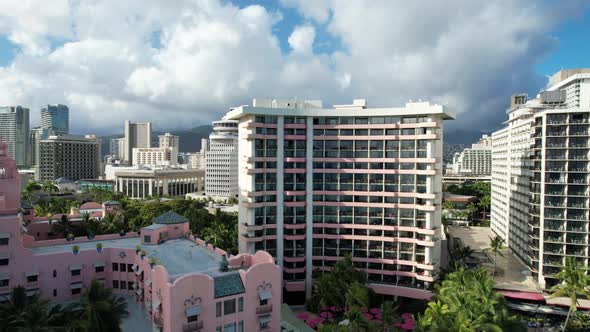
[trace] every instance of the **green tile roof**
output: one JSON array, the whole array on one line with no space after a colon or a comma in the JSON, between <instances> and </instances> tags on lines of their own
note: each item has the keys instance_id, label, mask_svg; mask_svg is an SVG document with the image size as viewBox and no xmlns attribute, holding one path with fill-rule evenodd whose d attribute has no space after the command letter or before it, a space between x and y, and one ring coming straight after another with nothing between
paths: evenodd
<instances>
[{"instance_id":1,"label":"green tile roof","mask_svg":"<svg viewBox=\"0 0 590 332\"><path fill-rule=\"evenodd\" d=\"M176 224L188 222L188 219L184 217L173 211L168 211L153 219L152 222L156 224Z\"/></svg>"},{"instance_id":2,"label":"green tile roof","mask_svg":"<svg viewBox=\"0 0 590 332\"><path fill-rule=\"evenodd\" d=\"M219 298L239 294L244 293L245 289L240 276L239 273L233 273L220 276L214 277L215 298Z\"/></svg>"}]
</instances>

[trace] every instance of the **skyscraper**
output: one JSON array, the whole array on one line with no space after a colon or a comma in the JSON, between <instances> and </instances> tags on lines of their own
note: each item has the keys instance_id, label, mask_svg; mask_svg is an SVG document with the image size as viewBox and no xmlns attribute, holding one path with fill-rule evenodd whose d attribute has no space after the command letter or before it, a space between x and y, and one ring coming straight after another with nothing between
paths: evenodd
<instances>
[{"instance_id":1,"label":"skyscraper","mask_svg":"<svg viewBox=\"0 0 590 332\"><path fill-rule=\"evenodd\" d=\"M40 141L38 154L39 158L38 163L38 170L36 177L38 181L51 181L63 177L71 180L90 179L97 179L100 173L100 146L99 142L96 138L91 136L83 137L64 135L58 136L50 136L48 139Z\"/></svg>"},{"instance_id":2,"label":"skyscraper","mask_svg":"<svg viewBox=\"0 0 590 332\"><path fill-rule=\"evenodd\" d=\"M7 150L10 156L16 160L17 167L22 168L29 166L29 138L29 109L18 106L9 106L5 107L0 107L0 138L4 141L7 146Z\"/></svg>"},{"instance_id":3,"label":"skyscraper","mask_svg":"<svg viewBox=\"0 0 590 332\"><path fill-rule=\"evenodd\" d=\"M41 127L46 128L52 130L55 134L60 135L65 135L69 134L69 109L66 105L58 104L53 105L48 105L45 107L41 108Z\"/></svg>"},{"instance_id":4,"label":"skyscraper","mask_svg":"<svg viewBox=\"0 0 590 332\"><path fill-rule=\"evenodd\" d=\"M350 255L358 268L368 273L369 287L379 294L425 299L430 298L440 268L442 177L442 146L443 120L452 119L444 107L426 102L409 103L399 108L367 108L365 100L355 100L352 105L335 105L333 109L323 109L320 101L282 100L254 100L253 107L241 106L229 112L224 118L238 121L239 141L240 226L239 252L267 251L277 258L277 262L283 269L284 285L288 294L305 292L307 297L311 296L313 270L328 270L343 256Z\"/></svg>"},{"instance_id":5,"label":"skyscraper","mask_svg":"<svg viewBox=\"0 0 590 332\"><path fill-rule=\"evenodd\" d=\"M125 140L124 159L127 164L132 165L134 164L133 157L133 148L151 148L151 122L141 123L131 123L128 119L125 122Z\"/></svg>"},{"instance_id":6,"label":"skyscraper","mask_svg":"<svg viewBox=\"0 0 590 332\"><path fill-rule=\"evenodd\" d=\"M205 190L207 195L212 196L235 198L238 194L238 121L232 120L222 120L213 122L213 128L214 132L209 135L209 149L205 153L206 173ZM201 143L201 151L203 151L204 140Z\"/></svg>"},{"instance_id":7,"label":"skyscraper","mask_svg":"<svg viewBox=\"0 0 590 332\"><path fill-rule=\"evenodd\" d=\"M110 140L109 153L112 156L114 156L120 160L124 160L125 144L125 138L116 138Z\"/></svg>"}]
</instances>

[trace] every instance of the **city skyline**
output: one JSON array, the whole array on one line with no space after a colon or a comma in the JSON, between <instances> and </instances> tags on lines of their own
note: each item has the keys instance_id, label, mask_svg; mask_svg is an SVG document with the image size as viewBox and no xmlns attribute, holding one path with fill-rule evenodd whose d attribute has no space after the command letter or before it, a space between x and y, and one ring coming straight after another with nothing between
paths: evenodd
<instances>
[{"instance_id":1,"label":"city skyline","mask_svg":"<svg viewBox=\"0 0 590 332\"><path fill-rule=\"evenodd\" d=\"M229 107L245 104L253 97L322 98L327 105L352 97L367 98L371 107L398 105L420 98L447 105L458 113L458 120L449 126L449 133L466 128L466 124L479 123L471 130L488 133L499 128L507 106L506 95L523 91L533 97L546 83L545 75L566 67L585 67L589 47L577 42L588 28L589 11L586 4L572 1L555 4L524 1L479 5L457 1L440 6L435 3L423 8L402 6L396 2L340 3L285 0L256 6L254 1L223 2L213 1L182 2L162 9L157 2L133 4L115 12L109 2L91 5L84 1L72 5L58 2L49 10L40 3L32 17L32 6L8 3L0 18L0 26L6 26L0 40L0 105L20 105L32 109L32 127L38 124L37 106L49 103L67 104L71 110L71 133L83 134L87 124L92 123L99 135L120 133L115 115L124 112L131 121L152 121L164 129L189 128L207 124L223 115ZM409 19L391 20L386 12L394 12ZM186 13L186 20L179 20L180 12Z\"/></svg>"}]
</instances>

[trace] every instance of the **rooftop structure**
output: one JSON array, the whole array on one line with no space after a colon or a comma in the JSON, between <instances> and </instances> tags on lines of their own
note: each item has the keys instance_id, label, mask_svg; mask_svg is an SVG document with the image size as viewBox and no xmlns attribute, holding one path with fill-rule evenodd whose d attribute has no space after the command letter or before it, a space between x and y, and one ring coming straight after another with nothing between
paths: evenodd
<instances>
[{"instance_id":1,"label":"rooftop structure","mask_svg":"<svg viewBox=\"0 0 590 332\"><path fill-rule=\"evenodd\" d=\"M205 190L207 195L221 197L236 197L239 191L238 186L238 120L222 120L213 122L213 128L214 132L210 134L208 143L208 150L206 150L206 173Z\"/></svg>"}]
</instances>

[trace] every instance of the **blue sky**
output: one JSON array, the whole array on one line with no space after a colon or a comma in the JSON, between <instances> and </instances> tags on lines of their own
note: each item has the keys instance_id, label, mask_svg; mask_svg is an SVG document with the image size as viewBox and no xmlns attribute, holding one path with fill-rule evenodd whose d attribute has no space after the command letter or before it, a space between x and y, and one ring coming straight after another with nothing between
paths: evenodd
<instances>
[{"instance_id":1,"label":"blue sky","mask_svg":"<svg viewBox=\"0 0 590 332\"><path fill-rule=\"evenodd\" d=\"M559 25L552 34L559 42L559 46L557 50L549 55L539 63L536 67L538 73L544 75L550 75L561 69L583 67L590 67L590 8L582 16L571 21Z\"/></svg>"},{"instance_id":2,"label":"blue sky","mask_svg":"<svg viewBox=\"0 0 590 332\"><path fill-rule=\"evenodd\" d=\"M399 106L411 100L427 100L447 106L451 112L460 115L445 128L449 131L471 131L457 136L467 140L498 129L506 117L505 111L511 94L525 91L532 97L546 85L545 77L562 68L590 67L590 3L585 0L510 0L481 2L469 0L430 1L426 7L420 2L409 3L403 0L361 0L339 1L305 0L181 0L168 3L161 0L127 0L123 6L119 0L51 0L31 0L35 5L21 5L22 0L2 0L0 4L0 105L21 105L37 110L46 103L62 103L70 106L72 127L78 133L118 133L124 117L133 121L152 121L155 128L190 128L216 121L229 107L250 103L251 99L269 97L322 99L325 105L348 103L354 98L367 98L370 107ZM36 111L31 116L33 126L40 120ZM18 45L7 40L9 35L16 36ZM282 18L273 25L278 14Z\"/></svg>"}]
</instances>

